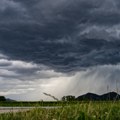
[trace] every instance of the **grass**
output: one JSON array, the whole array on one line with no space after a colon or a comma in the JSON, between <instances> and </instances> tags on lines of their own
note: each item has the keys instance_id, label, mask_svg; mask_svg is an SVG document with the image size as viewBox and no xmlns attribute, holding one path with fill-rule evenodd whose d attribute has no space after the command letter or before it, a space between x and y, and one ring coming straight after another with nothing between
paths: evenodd
<instances>
[{"instance_id":1,"label":"grass","mask_svg":"<svg viewBox=\"0 0 120 120\"><path fill-rule=\"evenodd\" d=\"M36 107L35 106L37 107L40 106L59 106L63 105L61 106L68 104L76 104L76 102L69 102L55 101L47 101L33 102L24 102L20 101L22 102L0 102L0 106L3 107L20 107L25 106L23 107L27 106L25 107L30 106Z\"/></svg>"},{"instance_id":2,"label":"grass","mask_svg":"<svg viewBox=\"0 0 120 120\"><path fill-rule=\"evenodd\" d=\"M120 120L120 102L118 101L114 102L80 102L75 104L67 103L68 104L64 105L62 103L60 108L49 109L45 109L41 108L39 109L35 108L35 109L24 112L14 113L1 114L0 116L0 120Z\"/></svg>"}]
</instances>

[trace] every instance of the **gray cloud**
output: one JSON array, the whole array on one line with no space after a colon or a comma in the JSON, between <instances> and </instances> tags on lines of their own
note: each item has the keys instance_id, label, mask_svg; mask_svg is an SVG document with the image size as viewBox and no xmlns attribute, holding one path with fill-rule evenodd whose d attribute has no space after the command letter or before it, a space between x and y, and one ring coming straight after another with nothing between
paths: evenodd
<instances>
[{"instance_id":1,"label":"gray cloud","mask_svg":"<svg viewBox=\"0 0 120 120\"><path fill-rule=\"evenodd\" d=\"M88 22L95 24L93 23L102 24L113 24L119 23L119 2L118 0L113 1L111 0L100 0L102 1L92 0L89 1L85 0L75 0L77 1L69 0L61 0L57 1L53 0L49 0L43 1L45 0L40 0L32 1L34 0L26 1L14 0L22 4L27 8L29 15L33 17L33 19L40 21L38 22L49 23L57 23L64 22L65 24L70 23L75 24L76 22L76 26L79 23L90 23Z\"/></svg>"},{"instance_id":2,"label":"gray cloud","mask_svg":"<svg viewBox=\"0 0 120 120\"><path fill-rule=\"evenodd\" d=\"M107 91L118 91L120 86L119 78L120 66L119 64L115 65L107 65L97 66L91 67L85 70L79 70L73 74L73 72L69 73L55 72L55 70L43 65L32 63L28 63L23 61L17 60L12 60L8 57L2 54L0 54L1 58L0 59L0 94L17 100L42 100L40 99L48 100L52 100L43 95L43 91L51 94L54 95L60 99L63 95L67 95L69 94L73 95L78 96L87 92L92 92L100 94L107 92ZM92 54L96 53L96 51L94 51ZM108 89L107 85L108 87L109 85L109 90ZM30 96L33 95L32 97Z\"/></svg>"},{"instance_id":3,"label":"gray cloud","mask_svg":"<svg viewBox=\"0 0 120 120\"><path fill-rule=\"evenodd\" d=\"M0 61L0 76L6 79L12 78L17 79L23 80L23 81L27 79L31 80L35 79L33 78L40 79L38 78L42 79L58 77L62 74L59 73L55 73L55 71L54 70L50 70L50 68L46 66L42 65L38 64L40 65L35 64L31 62L32 63L23 62L25 61L15 60L11 60L8 58L1 58ZM4 57L2 54L0 55Z\"/></svg>"},{"instance_id":4,"label":"gray cloud","mask_svg":"<svg viewBox=\"0 0 120 120\"><path fill-rule=\"evenodd\" d=\"M20 2L16 2L12 0L1 0L0 3L0 25L8 25L12 23L22 23L20 22L24 23L23 22L27 21L29 22L30 20L30 16L27 14L27 10Z\"/></svg>"},{"instance_id":5,"label":"gray cloud","mask_svg":"<svg viewBox=\"0 0 120 120\"><path fill-rule=\"evenodd\" d=\"M56 26L58 23L62 25L75 25L83 23L90 23L88 22L95 24L93 23L102 24L109 24L109 23L113 24L119 23L119 1L117 0L114 1L110 0L100 0L102 1L92 0L89 1L85 0L75 0L77 1L69 0L61 0L57 1L53 0L45 0L47 1L41 0L31 0L27 1L19 0L2 0L1 3L1 9L2 11L7 11L8 8L9 13L4 14L4 12L2 14L2 18L3 18L10 15L12 19L12 15L13 16L15 11L17 11L16 18L18 13L19 16L23 15L28 16L30 17L28 18L39 23L43 23L44 25L52 23L53 24L54 22ZM118 19L115 18L117 17ZM22 11L22 15L21 13Z\"/></svg>"},{"instance_id":6,"label":"gray cloud","mask_svg":"<svg viewBox=\"0 0 120 120\"><path fill-rule=\"evenodd\" d=\"M37 93L39 93L39 89L45 92L50 92L56 95L59 93L61 95L70 93L77 95L79 94L79 89L74 90L78 84L81 78L81 85L78 87L83 89L83 92L92 91L102 92L102 86L105 87L109 82L111 85L112 79L118 79L119 70L118 68L120 61L120 15L119 8L120 4L119 0L88 0L47 0L31 0L27 1L23 0L0 0L0 52L4 53L0 55L0 76L1 84L5 87L7 91L1 92L6 95L15 94L19 93L22 97L27 94L29 90ZM93 82L100 85L93 88L91 87L85 90L86 86L92 86ZM64 86L61 86L62 92L60 92L56 86L64 83ZM30 82L29 87L24 85L26 81ZM104 74L103 71L109 76L103 78L102 74ZM16 85L17 92L11 87ZM54 93L55 89L57 89L58 93ZM74 83L73 87L69 84ZM69 86L71 86L69 90L67 90ZM9 84L5 85L6 81ZM109 74L110 71L111 77ZM91 78L92 80L87 79ZM82 84L84 88L81 86Z\"/></svg>"}]
</instances>

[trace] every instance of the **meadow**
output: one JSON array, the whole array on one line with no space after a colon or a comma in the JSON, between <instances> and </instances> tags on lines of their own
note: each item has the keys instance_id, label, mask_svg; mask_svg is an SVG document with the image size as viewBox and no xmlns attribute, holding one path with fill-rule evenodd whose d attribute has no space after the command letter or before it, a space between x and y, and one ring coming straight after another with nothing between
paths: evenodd
<instances>
[{"instance_id":1,"label":"meadow","mask_svg":"<svg viewBox=\"0 0 120 120\"><path fill-rule=\"evenodd\" d=\"M35 106L36 108L23 112L13 113L0 114L0 120L120 120L120 101L87 101L82 101L80 102L16 102L8 103L12 106ZM50 109L42 108L37 108L38 106L60 106L57 108L48 108ZM4 102L4 103L0 103L0 105L5 106L5 104L8 106L7 103Z\"/></svg>"}]
</instances>

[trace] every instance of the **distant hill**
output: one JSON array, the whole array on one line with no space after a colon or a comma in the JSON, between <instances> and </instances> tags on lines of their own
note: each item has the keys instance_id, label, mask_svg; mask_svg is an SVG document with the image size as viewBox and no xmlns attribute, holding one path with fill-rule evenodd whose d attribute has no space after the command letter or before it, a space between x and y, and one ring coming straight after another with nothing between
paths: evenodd
<instances>
[{"instance_id":1,"label":"distant hill","mask_svg":"<svg viewBox=\"0 0 120 120\"><path fill-rule=\"evenodd\" d=\"M120 100L120 95L115 92L110 92L105 94L104 94L100 96L101 100Z\"/></svg>"},{"instance_id":2,"label":"distant hill","mask_svg":"<svg viewBox=\"0 0 120 120\"><path fill-rule=\"evenodd\" d=\"M83 95L82 95L76 98L76 100L99 100L100 98L100 96L96 94L92 93L88 93Z\"/></svg>"},{"instance_id":3,"label":"distant hill","mask_svg":"<svg viewBox=\"0 0 120 120\"><path fill-rule=\"evenodd\" d=\"M110 92L102 95L98 95L93 93L88 93L77 97L76 100L80 101L85 100L93 100L91 101L95 100L93 101L100 100L120 100L120 95L115 92Z\"/></svg>"},{"instance_id":4,"label":"distant hill","mask_svg":"<svg viewBox=\"0 0 120 120\"><path fill-rule=\"evenodd\" d=\"M6 97L6 101L9 102L15 102L15 100L7 98Z\"/></svg>"},{"instance_id":5,"label":"distant hill","mask_svg":"<svg viewBox=\"0 0 120 120\"><path fill-rule=\"evenodd\" d=\"M0 96L0 101L12 102L16 101L8 98L3 97L5 96Z\"/></svg>"}]
</instances>

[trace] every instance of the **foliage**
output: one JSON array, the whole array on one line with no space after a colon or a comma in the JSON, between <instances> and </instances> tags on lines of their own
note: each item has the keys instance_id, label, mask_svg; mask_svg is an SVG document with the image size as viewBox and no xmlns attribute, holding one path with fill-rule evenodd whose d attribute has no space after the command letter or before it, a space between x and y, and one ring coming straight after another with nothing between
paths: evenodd
<instances>
[{"instance_id":1,"label":"foliage","mask_svg":"<svg viewBox=\"0 0 120 120\"><path fill-rule=\"evenodd\" d=\"M68 96L64 96L62 97L62 101L75 101L75 96L70 95Z\"/></svg>"},{"instance_id":2,"label":"foliage","mask_svg":"<svg viewBox=\"0 0 120 120\"><path fill-rule=\"evenodd\" d=\"M65 106L63 106L56 108L47 109L39 108L41 109L35 108L35 109L24 112L15 113L1 114L0 116L0 120L120 120L120 102L109 102L105 101L107 102L81 102L74 104L74 105L70 103Z\"/></svg>"},{"instance_id":3,"label":"foliage","mask_svg":"<svg viewBox=\"0 0 120 120\"><path fill-rule=\"evenodd\" d=\"M0 101L6 101L6 100L4 96L0 96Z\"/></svg>"}]
</instances>

